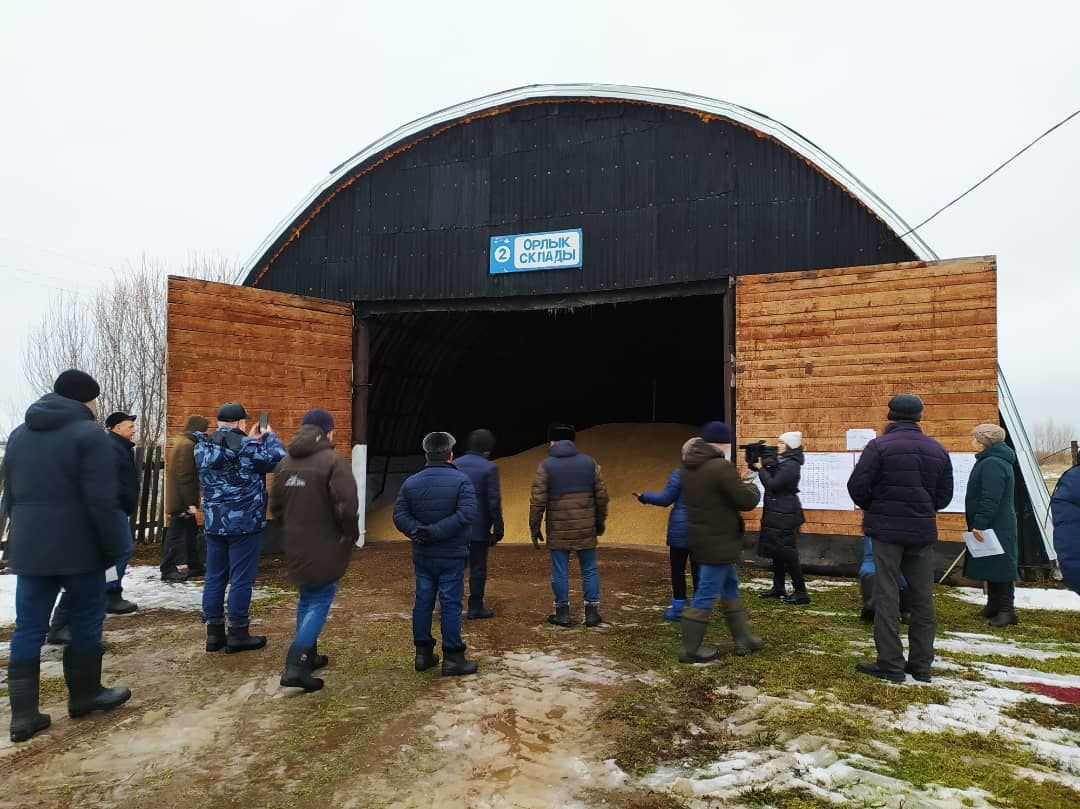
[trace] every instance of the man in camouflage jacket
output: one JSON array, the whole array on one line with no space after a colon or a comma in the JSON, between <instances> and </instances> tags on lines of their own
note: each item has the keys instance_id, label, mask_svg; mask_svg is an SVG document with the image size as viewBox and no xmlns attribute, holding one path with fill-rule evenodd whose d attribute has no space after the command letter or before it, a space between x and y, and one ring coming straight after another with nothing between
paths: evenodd
<instances>
[{"instance_id":1,"label":"man in camouflage jacket","mask_svg":"<svg viewBox=\"0 0 1080 809\"><path fill-rule=\"evenodd\" d=\"M196 433L195 461L201 483L207 552L203 599L203 620L207 627L206 651L238 652L265 647L266 637L249 635L249 607L261 549L262 530L265 526L267 494L265 478L288 453L278 437L269 430L261 431L257 424L247 433L247 413L239 403L226 403L217 413L218 428L213 434ZM228 582L228 635L225 630L225 589Z\"/></svg>"}]
</instances>

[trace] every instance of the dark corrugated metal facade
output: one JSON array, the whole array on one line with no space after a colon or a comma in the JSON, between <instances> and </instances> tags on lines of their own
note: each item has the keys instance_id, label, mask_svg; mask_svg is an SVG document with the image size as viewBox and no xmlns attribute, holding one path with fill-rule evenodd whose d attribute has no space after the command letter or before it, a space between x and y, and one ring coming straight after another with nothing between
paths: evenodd
<instances>
[{"instance_id":1,"label":"dark corrugated metal facade","mask_svg":"<svg viewBox=\"0 0 1080 809\"><path fill-rule=\"evenodd\" d=\"M501 299L574 295L662 286L744 274L873 264L914 259L915 255L888 227L843 188L786 147L743 126L724 119L640 102L601 100L533 101L446 125L395 147L392 154L357 167L311 205L256 265L247 282L278 291L371 303ZM490 236L582 227L584 269L490 276L487 269Z\"/></svg>"}]
</instances>

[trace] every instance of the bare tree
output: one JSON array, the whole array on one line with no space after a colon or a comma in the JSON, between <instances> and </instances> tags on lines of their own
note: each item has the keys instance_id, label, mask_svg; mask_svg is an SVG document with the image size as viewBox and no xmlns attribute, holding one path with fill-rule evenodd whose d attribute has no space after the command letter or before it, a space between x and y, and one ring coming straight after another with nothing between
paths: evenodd
<instances>
[{"instance_id":1,"label":"bare tree","mask_svg":"<svg viewBox=\"0 0 1080 809\"><path fill-rule=\"evenodd\" d=\"M1032 440L1037 458L1040 462L1051 456L1069 448L1071 441L1078 435L1072 425L1059 424L1050 418L1037 422L1032 428Z\"/></svg>"}]
</instances>

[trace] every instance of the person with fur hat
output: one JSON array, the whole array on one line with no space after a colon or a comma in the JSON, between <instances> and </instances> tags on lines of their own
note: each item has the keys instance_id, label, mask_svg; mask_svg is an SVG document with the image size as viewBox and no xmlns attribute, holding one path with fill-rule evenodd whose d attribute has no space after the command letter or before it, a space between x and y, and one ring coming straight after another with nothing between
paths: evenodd
<instances>
[{"instance_id":1,"label":"person with fur hat","mask_svg":"<svg viewBox=\"0 0 1080 809\"><path fill-rule=\"evenodd\" d=\"M16 622L10 645L7 688L11 709L10 737L13 742L25 741L50 726L50 717L39 712L40 654L53 605L61 588L66 591L69 611L70 641L63 652L63 672L69 695L68 714L73 718L117 707L131 698L129 689L102 687L102 628L105 611L105 572L130 549L130 533L117 504L119 485L109 437L96 424L99 384L87 373L72 368L59 375L52 390L28 408L24 423L11 433L5 456L6 495L11 519L9 567L18 577L16 597Z\"/></svg>"},{"instance_id":2,"label":"person with fur hat","mask_svg":"<svg viewBox=\"0 0 1080 809\"><path fill-rule=\"evenodd\" d=\"M966 553L963 569L965 578L987 582L988 600L978 615L989 619L991 627L1003 627L1018 623L1014 605L1015 581L1018 576L1018 527L1014 502L1016 453L1005 443L1006 433L1000 426L993 424L979 424L972 432L974 442L979 451L967 485L965 500L965 514L968 528L978 541L983 541L983 531L992 530L1003 548L1003 554L976 558Z\"/></svg>"},{"instance_id":3,"label":"person with fur hat","mask_svg":"<svg viewBox=\"0 0 1080 809\"><path fill-rule=\"evenodd\" d=\"M906 673L921 681L930 682L934 652L935 620L933 598L933 545L938 539L937 512L948 506L953 496L953 471L949 454L939 442L924 434L919 425L924 409L922 400L915 394L899 394L889 401L888 423L882 435L867 443L846 486L853 501L863 512L863 533L871 539L876 572L874 586L874 638L878 659L857 663L857 670L872 677L902 684ZM899 632L899 592L901 576L906 577L911 615L909 626L909 656L906 662Z\"/></svg>"},{"instance_id":4,"label":"person with fur hat","mask_svg":"<svg viewBox=\"0 0 1080 809\"><path fill-rule=\"evenodd\" d=\"M257 421L248 431L246 410L239 402L228 402L217 411L217 429L213 434L196 433L194 456L201 486L207 548L207 562L203 591L203 620L207 630L205 651L233 653L259 649L266 645L266 637L250 635L249 608L262 545L262 532L266 523L266 475L272 473L286 453L285 447L269 427L262 431ZM226 585L228 589L228 627L226 631Z\"/></svg>"},{"instance_id":5,"label":"person with fur hat","mask_svg":"<svg viewBox=\"0 0 1080 809\"><path fill-rule=\"evenodd\" d=\"M699 566L691 560L687 540L686 509L681 490L681 467L676 467L672 472L664 489L660 492L634 493L641 504L663 507L672 507L668 522L667 534L672 590L672 603L663 613L664 620L680 622L687 597L686 578L686 568L689 561L694 589L698 588L699 576ZM684 443L680 458L685 461L687 452L699 438L695 437Z\"/></svg>"},{"instance_id":6,"label":"person with fur hat","mask_svg":"<svg viewBox=\"0 0 1080 809\"><path fill-rule=\"evenodd\" d=\"M412 619L413 636L416 653L414 668L418 673L438 665L439 659L434 653L435 640L432 635L432 618L437 597L440 605L443 659L441 672L443 676L471 675L477 671L477 662L465 659L466 646L461 636L461 616L464 591L464 571L478 510L475 490L468 476L453 464L455 440L451 433L433 432L423 437L422 446L426 459L426 467L405 481L396 500L393 514L394 524L410 541L416 586Z\"/></svg>"},{"instance_id":7,"label":"person with fur hat","mask_svg":"<svg viewBox=\"0 0 1080 809\"><path fill-rule=\"evenodd\" d=\"M325 624L339 581L346 572L354 543L359 538L358 489L349 462L336 451L333 443L335 422L331 413L321 408L314 408L305 413L300 427L289 444L287 455L276 468L270 495L270 510L284 532L284 549L289 578L299 588L296 635L287 652L285 667L279 683L284 687L298 687L309 693L323 688L323 679L311 676L313 671L328 665L327 657L318 653L317 640Z\"/></svg>"},{"instance_id":8,"label":"person with fur hat","mask_svg":"<svg viewBox=\"0 0 1080 809\"><path fill-rule=\"evenodd\" d=\"M494 617L494 612L484 606L487 575L487 563L489 550L502 540L505 532L502 512L500 484L498 468L491 460L495 445L495 436L490 430L478 429L471 433L467 441L468 452L456 459L455 465L470 478L476 493L478 508L477 518L471 525L468 561L470 577L467 619L487 619Z\"/></svg>"},{"instance_id":9,"label":"person with fur hat","mask_svg":"<svg viewBox=\"0 0 1080 809\"><path fill-rule=\"evenodd\" d=\"M200 415L192 415L187 419L183 432L175 438L166 468L165 512L169 520L162 548L160 568L162 582L177 582L202 575L205 569L205 547L199 548L199 529L196 516L200 500L200 490L194 454L197 433L205 433L209 425L208 419ZM179 572L179 566L186 563L186 574Z\"/></svg>"},{"instance_id":10,"label":"person with fur hat","mask_svg":"<svg viewBox=\"0 0 1080 809\"><path fill-rule=\"evenodd\" d=\"M731 452L732 436L730 428L724 421L713 421L703 426L701 438L689 448L681 471L682 489L687 511L688 543L692 559L700 565L699 582L690 605L684 609L681 622L682 640L679 661L686 663L705 663L718 658L718 649L703 644L714 602L718 599L733 640L735 655L745 655L763 648L763 640L750 631L745 609L740 599L737 563L742 553L745 525L741 512L751 511L758 505L760 494L756 486L741 477L735 466L728 458Z\"/></svg>"},{"instance_id":11,"label":"person with fur hat","mask_svg":"<svg viewBox=\"0 0 1080 809\"><path fill-rule=\"evenodd\" d=\"M576 554L581 571L586 627L597 627L604 621L599 613L600 593L600 578L597 561L598 538L604 534L609 502L608 492L599 466L591 457L580 452L575 445L576 431L572 425L560 424L548 427L549 455L539 466L531 484L529 524L534 548L546 541L541 528L546 516L547 542L551 563L555 612L547 617L548 623L562 627L572 626L569 599L569 558L571 551Z\"/></svg>"},{"instance_id":12,"label":"person with fur hat","mask_svg":"<svg viewBox=\"0 0 1080 809\"><path fill-rule=\"evenodd\" d=\"M810 603L800 563L797 545L799 530L805 519L798 494L802 466L805 460L801 431L788 431L779 436L779 453L762 456L760 470L755 468L764 489L763 509L759 533L758 554L773 559L773 588L760 594L761 599L778 598L786 604L805 605ZM794 591L790 596L785 593L785 573L790 574Z\"/></svg>"}]
</instances>

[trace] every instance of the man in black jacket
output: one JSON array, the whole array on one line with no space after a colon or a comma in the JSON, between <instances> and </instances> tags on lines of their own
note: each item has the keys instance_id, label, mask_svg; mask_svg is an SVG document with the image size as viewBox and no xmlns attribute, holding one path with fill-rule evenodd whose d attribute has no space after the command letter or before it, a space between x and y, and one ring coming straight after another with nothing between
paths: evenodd
<instances>
[{"instance_id":1,"label":"man in black jacket","mask_svg":"<svg viewBox=\"0 0 1080 809\"><path fill-rule=\"evenodd\" d=\"M127 688L106 689L101 686L101 641L105 602L104 571L129 550L130 535L116 507L117 485L115 466L111 461L110 441L95 424L96 400L100 390L93 378L81 371L69 370L59 376L52 391L28 408L24 423L10 435L5 462L11 521L11 568L19 577L16 596L16 624L9 655L8 688L12 712L11 741L23 741L50 726L50 717L38 712L40 652L52 606L61 587L66 590L70 607L71 641L63 656L64 677L69 691L68 712L72 718L117 707L131 696Z\"/></svg>"},{"instance_id":2,"label":"man in black jacket","mask_svg":"<svg viewBox=\"0 0 1080 809\"><path fill-rule=\"evenodd\" d=\"M894 396L889 403L888 424L882 436L868 442L847 484L852 501L864 511L863 531L871 539L876 572L874 591L874 636L878 660L857 664L859 672L896 683L904 682L906 672L921 681L929 682L934 654L935 620L933 600L933 544L938 540L936 513L947 506L953 497L953 473L950 456L941 444L923 433L918 425L923 413L923 401L913 393ZM899 592L901 573L907 581L910 602L909 657L906 663L899 633Z\"/></svg>"}]
</instances>

